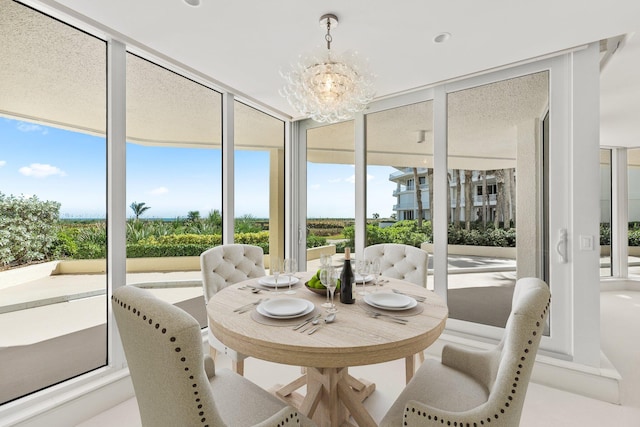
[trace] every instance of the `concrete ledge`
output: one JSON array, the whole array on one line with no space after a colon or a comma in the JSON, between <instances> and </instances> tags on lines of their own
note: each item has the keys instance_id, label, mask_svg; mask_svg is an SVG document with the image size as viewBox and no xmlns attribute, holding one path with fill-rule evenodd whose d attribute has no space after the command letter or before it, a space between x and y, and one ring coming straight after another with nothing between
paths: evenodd
<instances>
[{"instance_id":1,"label":"concrete ledge","mask_svg":"<svg viewBox=\"0 0 640 427\"><path fill-rule=\"evenodd\" d=\"M307 260L312 260L319 259L323 255L327 255L332 256L336 254L336 246L333 244L317 247L307 249Z\"/></svg>"},{"instance_id":2,"label":"concrete ledge","mask_svg":"<svg viewBox=\"0 0 640 427\"><path fill-rule=\"evenodd\" d=\"M516 258L516 248L508 247L485 246L463 245L448 245L448 254L455 255L480 256L485 257L503 258L515 260ZM433 253L433 243L422 243L420 247L431 254Z\"/></svg>"},{"instance_id":3,"label":"concrete ledge","mask_svg":"<svg viewBox=\"0 0 640 427\"><path fill-rule=\"evenodd\" d=\"M52 304L62 303L71 301L105 294L106 290L102 289L100 290L96 290L76 293L69 295L63 295L24 302L8 305L0 305L0 314L40 307Z\"/></svg>"},{"instance_id":4,"label":"concrete ledge","mask_svg":"<svg viewBox=\"0 0 640 427\"><path fill-rule=\"evenodd\" d=\"M190 256L186 257L168 257L146 258L133 258L127 259L126 264L127 273L152 272L196 271L200 269L200 262L198 256ZM97 259L95 260L69 260L59 261L58 267L53 274L101 274L106 273L106 259Z\"/></svg>"},{"instance_id":5,"label":"concrete ledge","mask_svg":"<svg viewBox=\"0 0 640 427\"><path fill-rule=\"evenodd\" d=\"M0 272L0 289L3 289L52 275L57 269L60 261L52 261L44 263L31 265L29 266L12 269Z\"/></svg>"}]
</instances>

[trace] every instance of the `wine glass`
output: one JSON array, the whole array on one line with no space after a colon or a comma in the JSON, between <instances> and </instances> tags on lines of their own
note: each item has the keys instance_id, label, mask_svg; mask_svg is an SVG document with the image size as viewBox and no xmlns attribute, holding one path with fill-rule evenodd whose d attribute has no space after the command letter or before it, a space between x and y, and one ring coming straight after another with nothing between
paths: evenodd
<instances>
[{"instance_id":1,"label":"wine glass","mask_svg":"<svg viewBox=\"0 0 640 427\"><path fill-rule=\"evenodd\" d=\"M320 264L321 268L324 267L329 264L329 255L325 254L321 254L320 257Z\"/></svg>"},{"instance_id":2,"label":"wine glass","mask_svg":"<svg viewBox=\"0 0 640 427\"><path fill-rule=\"evenodd\" d=\"M297 271L297 261L292 258L287 258L284 260L283 273L288 279L288 290L283 293L291 295L296 293L296 291L292 289L292 277Z\"/></svg>"},{"instance_id":3,"label":"wine glass","mask_svg":"<svg viewBox=\"0 0 640 427\"><path fill-rule=\"evenodd\" d=\"M320 306L327 308L331 308L332 304L330 301L330 293L328 289L328 286L332 272L330 271L333 267L326 265L320 269L320 281L327 290L327 301Z\"/></svg>"},{"instance_id":4,"label":"wine glass","mask_svg":"<svg viewBox=\"0 0 640 427\"><path fill-rule=\"evenodd\" d=\"M279 294L278 288L278 284L279 276L283 272L283 268L282 261L278 258L276 258L271 261L270 266L270 272L273 277L274 277L275 283L275 289L272 294Z\"/></svg>"},{"instance_id":5,"label":"wine glass","mask_svg":"<svg viewBox=\"0 0 640 427\"><path fill-rule=\"evenodd\" d=\"M320 259L321 268L320 266L321 271L327 267L331 265L331 256L326 254L321 254ZM326 302L320 305L323 307L328 308L330 308L331 307L330 296L329 292L327 292L326 295Z\"/></svg>"},{"instance_id":6,"label":"wine glass","mask_svg":"<svg viewBox=\"0 0 640 427\"><path fill-rule=\"evenodd\" d=\"M374 288L377 292L379 283L378 279L381 274L381 269L380 262L379 258L371 261L370 268L370 272L374 277Z\"/></svg>"},{"instance_id":7,"label":"wine glass","mask_svg":"<svg viewBox=\"0 0 640 427\"><path fill-rule=\"evenodd\" d=\"M337 284L338 276L337 278L336 268L329 266L321 272L321 282L323 275L327 283L323 282L323 283L328 290L331 298L330 306L326 311L330 313L335 313L338 311L334 303L334 294Z\"/></svg>"},{"instance_id":8,"label":"wine glass","mask_svg":"<svg viewBox=\"0 0 640 427\"><path fill-rule=\"evenodd\" d=\"M368 293L365 289L365 283L367 274L368 276L369 270L369 262L366 260L361 260L361 259L356 261L356 271L357 273L360 277L362 281L362 290L357 293L360 295L365 295Z\"/></svg>"}]
</instances>

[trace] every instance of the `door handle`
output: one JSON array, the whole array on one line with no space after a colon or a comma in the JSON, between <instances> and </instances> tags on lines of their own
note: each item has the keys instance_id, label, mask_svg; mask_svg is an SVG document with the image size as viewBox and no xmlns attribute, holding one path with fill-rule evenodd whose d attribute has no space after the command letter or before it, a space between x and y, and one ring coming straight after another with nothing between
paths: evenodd
<instances>
[{"instance_id":1,"label":"door handle","mask_svg":"<svg viewBox=\"0 0 640 427\"><path fill-rule=\"evenodd\" d=\"M567 229L563 228L559 230L559 235L558 242L556 246L556 250L560 257L562 263L568 263L567 250L567 245L568 241L567 236Z\"/></svg>"}]
</instances>

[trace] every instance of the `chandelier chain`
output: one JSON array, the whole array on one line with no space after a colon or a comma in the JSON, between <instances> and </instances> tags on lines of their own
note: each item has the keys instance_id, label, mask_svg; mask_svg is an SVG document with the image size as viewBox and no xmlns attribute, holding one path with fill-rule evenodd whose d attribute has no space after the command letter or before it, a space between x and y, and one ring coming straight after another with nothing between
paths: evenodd
<instances>
[{"instance_id":1,"label":"chandelier chain","mask_svg":"<svg viewBox=\"0 0 640 427\"><path fill-rule=\"evenodd\" d=\"M325 39L327 43L327 50L330 50L331 48L332 37L330 33L331 27L331 22L330 18L328 18L326 19L327 23L327 34L325 35Z\"/></svg>"}]
</instances>

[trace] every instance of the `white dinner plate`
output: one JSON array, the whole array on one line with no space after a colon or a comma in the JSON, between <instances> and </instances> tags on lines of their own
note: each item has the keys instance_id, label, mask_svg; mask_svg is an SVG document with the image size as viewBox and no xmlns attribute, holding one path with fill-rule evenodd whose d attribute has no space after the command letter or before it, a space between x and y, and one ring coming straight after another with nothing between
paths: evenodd
<instances>
[{"instance_id":1,"label":"white dinner plate","mask_svg":"<svg viewBox=\"0 0 640 427\"><path fill-rule=\"evenodd\" d=\"M417 301L414 299L405 295L390 293L380 292L378 293L371 293L364 296L365 303L377 308L388 310L405 310L413 308L417 305Z\"/></svg>"},{"instance_id":2,"label":"white dinner plate","mask_svg":"<svg viewBox=\"0 0 640 427\"><path fill-rule=\"evenodd\" d=\"M272 276L264 276L259 279L258 283L264 286L271 287L275 287L275 278ZM289 277L283 275L279 275L278 280L278 287L284 286L288 286L289 282L288 283ZM300 280L296 277L291 275L291 285L295 285Z\"/></svg>"},{"instance_id":3,"label":"white dinner plate","mask_svg":"<svg viewBox=\"0 0 640 427\"><path fill-rule=\"evenodd\" d=\"M306 300L298 298L274 298L276 299L271 299L260 304L266 312L274 316L287 316L296 315L304 311L307 307Z\"/></svg>"},{"instance_id":4,"label":"white dinner plate","mask_svg":"<svg viewBox=\"0 0 640 427\"><path fill-rule=\"evenodd\" d=\"M355 279L357 283L362 283L362 275L356 273L355 275ZM366 275L364 279L365 282L369 282L375 279L373 275Z\"/></svg>"},{"instance_id":5,"label":"white dinner plate","mask_svg":"<svg viewBox=\"0 0 640 427\"><path fill-rule=\"evenodd\" d=\"M263 302L256 307L256 311L260 314L267 317L278 319L289 319L303 316L307 314L312 312L315 308L314 304L309 301L301 299L297 299L304 303L306 307L300 312L295 314L287 315L275 315L265 310L264 305L272 301L278 301L286 298L277 298L267 301Z\"/></svg>"}]
</instances>

